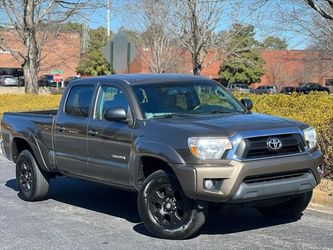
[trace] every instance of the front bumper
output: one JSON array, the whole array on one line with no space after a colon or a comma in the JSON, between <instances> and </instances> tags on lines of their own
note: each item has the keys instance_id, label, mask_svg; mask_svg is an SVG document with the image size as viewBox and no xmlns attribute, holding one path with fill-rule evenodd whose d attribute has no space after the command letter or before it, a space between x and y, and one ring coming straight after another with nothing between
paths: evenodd
<instances>
[{"instance_id":1,"label":"front bumper","mask_svg":"<svg viewBox=\"0 0 333 250\"><path fill-rule=\"evenodd\" d=\"M323 163L323 155L319 150L314 152L267 159L259 159L251 161L240 161L232 160L222 165L216 164L199 165L182 167L183 171L187 168L192 170L186 171L186 178L185 174L178 176L184 191L187 196L194 199L212 202L245 202L255 200L267 199L275 197L292 195L312 190L320 181L320 174L316 168ZM273 179L269 181L265 181L247 184L244 180L250 177L257 176L267 176L280 173L299 172L305 170L303 174L293 178L287 178ZM216 180L219 184L217 189L211 190L204 188L204 180L211 179Z\"/></svg>"},{"instance_id":2,"label":"front bumper","mask_svg":"<svg viewBox=\"0 0 333 250\"><path fill-rule=\"evenodd\" d=\"M284 179L267 181L268 182L248 183L242 182L239 187L236 193L232 196L231 202L243 202L256 200L261 199L278 197L282 195L284 196L297 194L312 190L317 184L313 174L309 172L305 172L303 175L292 178L288 178Z\"/></svg>"}]
</instances>

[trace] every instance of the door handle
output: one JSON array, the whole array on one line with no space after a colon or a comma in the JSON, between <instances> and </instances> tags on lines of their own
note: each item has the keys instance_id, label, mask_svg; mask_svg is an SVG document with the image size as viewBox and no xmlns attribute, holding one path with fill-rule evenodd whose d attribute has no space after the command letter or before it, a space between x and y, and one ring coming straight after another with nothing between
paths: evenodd
<instances>
[{"instance_id":1,"label":"door handle","mask_svg":"<svg viewBox=\"0 0 333 250\"><path fill-rule=\"evenodd\" d=\"M64 132L65 131L65 127L61 125L59 127L58 125L58 129L60 132Z\"/></svg>"},{"instance_id":2,"label":"door handle","mask_svg":"<svg viewBox=\"0 0 333 250\"><path fill-rule=\"evenodd\" d=\"M99 135L97 134L99 133L95 130L88 130L88 135L93 136Z\"/></svg>"}]
</instances>

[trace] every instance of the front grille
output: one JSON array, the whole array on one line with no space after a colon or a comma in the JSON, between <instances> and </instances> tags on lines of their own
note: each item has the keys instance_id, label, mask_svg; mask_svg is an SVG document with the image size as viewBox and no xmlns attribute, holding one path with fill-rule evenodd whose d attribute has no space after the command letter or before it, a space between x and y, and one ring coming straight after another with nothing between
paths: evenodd
<instances>
[{"instance_id":1,"label":"front grille","mask_svg":"<svg viewBox=\"0 0 333 250\"><path fill-rule=\"evenodd\" d=\"M253 183L266 182L280 180L284 179L295 178L301 176L305 175L303 174L310 172L307 170L298 170L300 171L283 172L271 174L262 175L252 176L245 178L243 182L249 184Z\"/></svg>"},{"instance_id":2,"label":"front grille","mask_svg":"<svg viewBox=\"0 0 333 250\"><path fill-rule=\"evenodd\" d=\"M250 138L245 138L241 143L236 153L240 158L245 159L263 158L268 157L280 156L298 153L304 152L304 144L302 139L299 134L285 134L281 135L265 136ZM273 138L279 139L282 143L282 148L278 150L271 150L267 145L268 140Z\"/></svg>"}]
</instances>

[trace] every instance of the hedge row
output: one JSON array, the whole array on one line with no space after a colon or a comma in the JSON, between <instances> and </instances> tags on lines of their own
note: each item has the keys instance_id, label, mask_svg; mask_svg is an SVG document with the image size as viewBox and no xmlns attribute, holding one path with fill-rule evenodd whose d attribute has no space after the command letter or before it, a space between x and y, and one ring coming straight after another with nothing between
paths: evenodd
<instances>
[{"instance_id":1,"label":"hedge row","mask_svg":"<svg viewBox=\"0 0 333 250\"><path fill-rule=\"evenodd\" d=\"M4 112L18 112L25 111L44 110L57 109L62 95L29 95L19 94L15 95L11 94L0 94L0 118Z\"/></svg>"},{"instance_id":2,"label":"hedge row","mask_svg":"<svg viewBox=\"0 0 333 250\"><path fill-rule=\"evenodd\" d=\"M304 95L295 95L289 96L280 94L278 95L238 95L237 98L250 98L254 104L254 111L288 118L302 121L316 128L318 133L320 149L325 153L325 173L326 177L333 178L333 96L319 93ZM37 96L31 95L0 95L0 118L3 112L10 111L16 112L25 111L55 109L57 108L61 97L60 95L41 95Z\"/></svg>"}]
</instances>

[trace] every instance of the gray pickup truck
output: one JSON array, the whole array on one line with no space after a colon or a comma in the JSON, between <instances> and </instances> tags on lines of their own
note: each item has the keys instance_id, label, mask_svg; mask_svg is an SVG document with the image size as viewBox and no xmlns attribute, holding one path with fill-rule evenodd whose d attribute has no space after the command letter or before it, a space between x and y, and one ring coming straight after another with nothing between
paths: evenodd
<instances>
[{"instance_id":1,"label":"gray pickup truck","mask_svg":"<svg viewBox=\"0 0 333 250\"><path fill-rule=\"evenodd\" d=\"M139 214L145 226L154 236L172 239L185 239L196 233L204 224L209 203L251 205L265 216L298 218L311 200L313 188L320 182L323 157L317 145L316 130L300 122L251 112L252 102L247 99L237 100L218 83L202 77L172 74L134 74L97 77L72 81L67 87L57 111L47 111L4 114L1 123L3 153L10 160L16 163L16 175L20 198L30 202L47 198L50 178L63 175L106 184L138 193L137 203Z\"/></svg>"}]
</instances>

